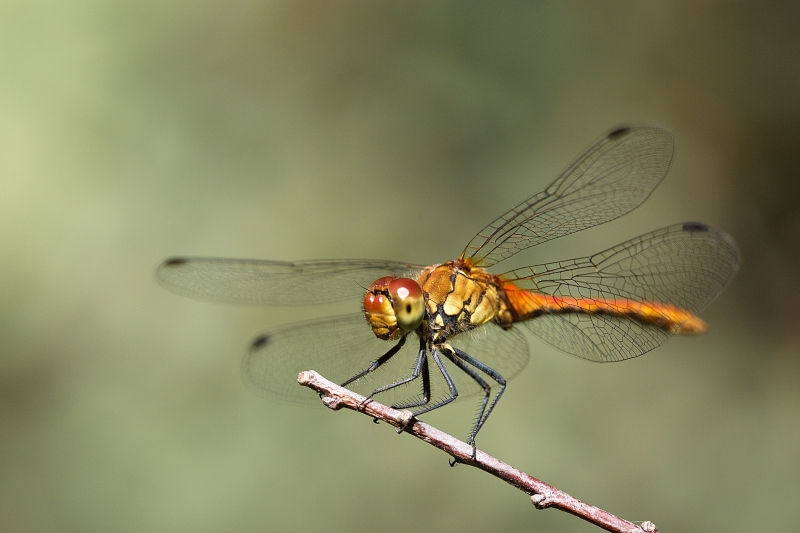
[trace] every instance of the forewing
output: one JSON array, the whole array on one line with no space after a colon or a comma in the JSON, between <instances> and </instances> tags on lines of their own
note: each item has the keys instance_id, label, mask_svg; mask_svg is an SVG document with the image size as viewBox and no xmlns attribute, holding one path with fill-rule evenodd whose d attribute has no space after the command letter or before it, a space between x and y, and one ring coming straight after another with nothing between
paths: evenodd
<instances>
[{"instance_id":1,"label":"forewing","mask_svg":"<svg viewBox=\"0 0 800 533\"><path fill-rule=\"evenodd\" d=\"M379 340L374 335L360 313L287 325L264 334L255 339L242 364L243 380L255 391L276 400L292 403L311 404L319 401L316 396L296 383L297 374L304 370L315 370L334 382L342 383L360 372L393 347L397 343ZM524 335L517 330L505 331L489 323L473 333L457 335L453 344L494 368L508 379L518 374L528 362L528 348ZM360 394L369 395L377 388L410 376L416 362L420 346L418 336L411 334L402 349L376 371L346 386ZM412 401L421 397L422 380L418 379L408 384L377 395L374 399L389 405ZM448 362L447 368L458 388L460 400L481 391L476 383ZM448 389L433 361L429 357L432 388L432 401L446 397Z\"/></svg>"},{"instance_id":2,"label":"forewing","mask_svg":"<svg viewBox=\"0 0 800 533\"><path fill-rule=\"evenodd\" d=\"M602 300L618 300L649 301L677 306L696 314L706 307L724 288L738 268L739 254L735 242L725 233L700 223L685 223L664 228L638 237L590 257L522 268L506 273L502 277L525 289L551 295ZM558 349L589 360L601 362L623 360L640 355L656 347L669 337L670 333L659 328L628 319L609 316L573 313L541 316L523 323L538 336Z\"/></svg>"},{"instance_id":3,"label":"forewing","mask_svg":"<svg viewBox=\"0 0 800 533\"><path fill-rule=\"evenodd\" d=\"M598 141L583 154L543 191L530 197L501 216L478 233L466 247L461 258L468 258L474 264L486 267L503 260L528 247L610 221L629 212L641 204L666 175L673 156L674 142L672 135L665 127L655 124L642 124L617 128Z\"/></svg>"},{"instance_id":4,"label":"forewing","mask_svg":"<svg viewBox=\"0 0 800 533\"><path fill-rule=\"evenodd\" d=\"M166 288L180 294L200 299L219 302L264 305L294 305L315 304L363 297L365 288L378 278L385 276L401 276L423 267L401 262L374 260L328 260L291 262L212 258L172 258L163 262L156 270L156 278Z\"/></svg>"}]
</instances>

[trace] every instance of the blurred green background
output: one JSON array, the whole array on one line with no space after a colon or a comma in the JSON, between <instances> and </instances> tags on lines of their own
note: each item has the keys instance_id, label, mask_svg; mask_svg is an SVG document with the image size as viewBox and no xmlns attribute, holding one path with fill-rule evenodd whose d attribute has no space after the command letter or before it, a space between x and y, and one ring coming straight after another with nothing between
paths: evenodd
<instances>
[{"instance_id":1,"label":"blurred green background","mask_svg":"<svg viewBox=\"0 0 800 533\"><path fill-rule=\"evenodd\" d=\"M638 360L599 366L564 355L531 337L532 358L480 435L480 448L584 500L630 520L653 520L663 531L793 531L800 520L800 281L800 8L795 2L555 2L545 3L230 1L71 2L6 0L0 4L0 472L0 531L190 531L598 531L595 527L556 510L536 511L523 494L473 468L449 468L444 454L354 413L282 406L255 396L240 382L239 362L253 336L276 325L340 311L340 307L285 309L230 307L185 299L163 290L153 279L153 269L165 256L184 255L288 259L366 256L430 264L455 257L476 231L513 204L542 188L598 135L625 121L652 119L668 124L677 136L676 158L665 182L641 208L621 220L521 253L509 267L584 255L674 222L697 219L732 233L741 247L743 264L731 287L702 315L713 327L704 337L675 339ZM465 438L476 406L466 400L423 419Z\"/></svg>"}]
</instances>

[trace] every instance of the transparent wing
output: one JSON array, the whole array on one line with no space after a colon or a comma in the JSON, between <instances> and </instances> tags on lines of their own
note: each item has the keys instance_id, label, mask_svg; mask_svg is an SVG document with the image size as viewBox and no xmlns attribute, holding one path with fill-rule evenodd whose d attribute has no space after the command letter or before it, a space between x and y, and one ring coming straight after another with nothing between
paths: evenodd
<instances>
[{"instance_id":1,"label":"transparent wing","mask_svg":"<svg viewBox=\"0 0 800 533\"><path fill-rule=\"evenodd\" d=\"M243 379L254 391L280 401L295 403L318 403L318 397L310 391L299 386L296 381L297 374L304 370L315 370L334 382L341 383L368 366L373 361L391 348L394 344L378 339L371 331L362 314L352 314L286 325L261 335L254 340L242 364ZM409 357L409 352L415 352L413 343L408 343L397 357Z\"/></svg>"},{"instance_id":2,"label":"transparent wing","mask_svg":"<svg viewBox=\"0 0 800 533\"><path fill-rule=\"evenodd\" d=\"M393 347L396 343L379 340L373 334L360 313L293 324L265 333L254 340L250 350L243 360L242 371L245 382L255 391L276 400L292 403L313 404L319 401L316 395L295 383L299 371L314 369L334 382L341 383L360 372ZM504 331L490 323L472 333L460 335L453 339L453 344L493 367L508 379L518 374L526 366L529 356L526 338L517 330ZM411 374L419 351L419 338L415 335L409 335L403 348L378 370L349 385L352 390L367 395L380 386L397 381ZM420 397L422 384L419 380L376 396L377 401L388 404L407 402ZM460 393L459 398L469 397L480 390L474 382L455 367L446 363ZM447 388L431 359L432 400L447 396Z\"/></svg>"},{"instance_id":3,"label":"transparent wing","mask_svg":"<svg viewBox=\"0 0 800 533\"><path fill-rule=\"evenodd\" d=\"M551 295L601 300L650 301L677 306L696 314L706 307L724 288L738 268L739 254L735 242L725 233L700 223L685 223L664 228L638 237L590 257L522 268L506 273L502 277L525 289ZM670 333L659 328L632 320L604 315L574 313L542 316L523 322L535 334L558 349L585 359L600 362L624 360L640 355L656 347L669 337Z\"/></svg>"},{"instance_id":4,"label":"transparent wing","mask_svg":"<svg viewBox=\"0 0 800 533\"><path fill-rule=\"evenodd\" d=\"M407 263L378 260L331 260L290 262L211 258L172 258L163 262L156 270L156 278L166 288L179 294L216 302L267 305L291 305L316 304L363 297L365 288L378 278L385 276L401 276L424 267Z\"/></svg>"},{"instance_id":5,"label":"transparent wing","mask_svg":"<svg viewBox=\"0 0 800 533\"><path fill-rule=\"evenodd\" d=\"M478 233L465 248L461 257L470 259L473 264L486 267L503 260L528 247L610 221L631 211L646 199L667 173L674 153L674 141L670 132L661 125L646 124L621 127L609 133L586 151L543 191L530 197L501 216Z\"/></svg>"}]
</instances>

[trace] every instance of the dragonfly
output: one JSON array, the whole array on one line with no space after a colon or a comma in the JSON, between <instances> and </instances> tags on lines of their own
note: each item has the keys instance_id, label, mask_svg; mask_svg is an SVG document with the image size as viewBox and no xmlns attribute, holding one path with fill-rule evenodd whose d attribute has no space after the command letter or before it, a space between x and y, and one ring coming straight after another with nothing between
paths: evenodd
<instances>
[{"instance_id":1,"label":"dragonfly","mask_svg":"<svg viewBox=\"0 0 800 533\"><path fill-rule=\"evenodd\" d=\"M667 127L650 122L616 127L593 144L542 191L527 198L479 231L456 259L426 266L395 261L338 259L293 262L219 258L177 257L165 260L156 270L157 280L168 289L187 296L219 302L285 306L312 305L351 299L354 313L281 326L254 339L242 364L243 379L253 390L280 401L307 403L316 398L295 383L298 372L313 369L353 390L419 416L464 397L481 396L468 441L472 445L506 389L507 382L525 369L531 353L523 328L563 352L594 362L624 361L652 350L674 335L704 333L708 325L697 316L727 285L738 268L739 252L731 236L704 223L686 222L655 230L590 256L529 266L495 274L487 269L530 247L616 219L642 204L667 174L674 154L674 139Z\"/></svg>"}]
</instances>

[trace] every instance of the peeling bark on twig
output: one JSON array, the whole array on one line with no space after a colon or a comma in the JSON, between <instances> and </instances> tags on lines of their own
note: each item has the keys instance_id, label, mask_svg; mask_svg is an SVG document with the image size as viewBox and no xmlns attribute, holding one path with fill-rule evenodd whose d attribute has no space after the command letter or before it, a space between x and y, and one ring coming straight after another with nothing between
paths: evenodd
<instances>
[{"instance_id":1,"label":"peeling bark on twig","mask_svg":"<svg viewBox=\"0 0 800 533\"><path fill-rule=\"evenodd\" d=\"M627 521L596 507L589 505L479 450L473 455L473 447L433 427L415 419L410 411L398 411L362 396L329 381L314 371L303 371L298 376L298 383L319 392L326 407L336 410L346 408L360 412L393 425L397 429L408 433L444 451L453 457L455 461L481 469L505 481L529 495L537 509L554 508L570 513L609 531L619 533L658 533L656 526L650 522L644 522L640 526Z\"/></svg>"}]
</instances>

